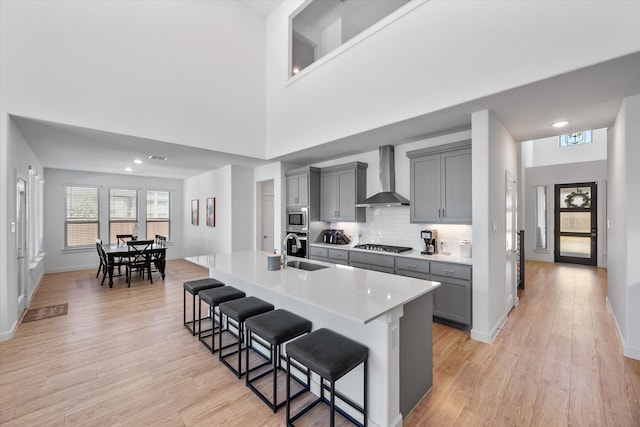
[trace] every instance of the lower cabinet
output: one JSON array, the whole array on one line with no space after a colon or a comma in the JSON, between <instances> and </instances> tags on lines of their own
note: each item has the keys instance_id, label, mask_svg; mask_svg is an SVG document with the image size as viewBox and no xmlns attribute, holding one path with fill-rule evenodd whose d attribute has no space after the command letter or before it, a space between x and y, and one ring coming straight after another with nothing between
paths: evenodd
<instances>
[{"instance_id":1,"label":"lower cabinet","mask_svg":"<svg viewBox=\"0 0 640 427\"><path fill-rule=\"evenodd\" d=\"M441 263L432 263L430 280L440 282L441 286L435 290L434 297L434 316L468 326L472 325L472 310L471 267L464 265Z\"/></svg>"},{"instance_id":2,"label":"lower cabinet","mask_svg":"<svg viewBox=\"0 0 640 427\"><path fill-rule=\"evenodd\" d=\"M344 265L349 265L349 251L341 249L332 249L324 247L318 247L310 246L310 259Z\"/></svg>"},{"instance_id":3,"label":"lower cabinet","mask_svg":"<svg viewBox=\"0 0 640 427\"><path fill-rule=\"evenodd\" d=\"M351 251L349 258L349 265L352 266L365 269L394 274L394 257L389 255L384 255Z\"/></svg>"}]
</instances>

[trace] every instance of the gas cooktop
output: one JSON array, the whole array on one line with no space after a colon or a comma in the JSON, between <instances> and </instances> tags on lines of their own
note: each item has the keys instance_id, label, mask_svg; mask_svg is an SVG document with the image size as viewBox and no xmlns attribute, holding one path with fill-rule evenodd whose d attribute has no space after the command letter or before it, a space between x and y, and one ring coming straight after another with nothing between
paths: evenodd
<instances>
[{"instance_id":1,"label":"gas cooktop","mask_svg":"<svg viewBox=\"0 0 640 427\"><path fill-rule=\"evenodd\" d=\"M411 247L394 246L390 245L374 244L360 244L353 247L356 249L360 249L381 252L398 253L402 253L412 251Z\"/></svg>"}]
</instances>

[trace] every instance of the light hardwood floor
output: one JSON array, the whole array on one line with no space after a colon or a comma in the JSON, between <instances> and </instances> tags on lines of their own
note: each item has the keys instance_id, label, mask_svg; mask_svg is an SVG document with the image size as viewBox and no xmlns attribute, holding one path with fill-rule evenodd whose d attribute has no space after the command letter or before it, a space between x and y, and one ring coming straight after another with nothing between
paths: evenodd
<instances>
[{"instance_id":1,"label":"light hardwood floor","mask_svg":"<svg viewBox=\"0 0 640 427\"><path fill-rule=\"evenodd\" d=\"M45 275L30 307L34 308L68 302L70 311L64 316L21 324L14 339L0 344L0 422L3 426L110 425L200 425L275 426L284 424L284 409L274 414L182 327L182 282L206 276L206 270L181 260L168 262L166 281L156 280L152 286L141 280L126 288L123 280L116 281L114 288L100 287L93 270ZM520 305L511 312L507 323L492 345L472 341L466 333L438 324L434 325L434 387L403 422L407 426L489 425L502 426L636 426L640 425L640 362L623 357L604 299L606 292L606 270L586 267L527 262L527 290L520 293ZM311 416L310 421L325 420Z\"/></svg>"}]
</instances>

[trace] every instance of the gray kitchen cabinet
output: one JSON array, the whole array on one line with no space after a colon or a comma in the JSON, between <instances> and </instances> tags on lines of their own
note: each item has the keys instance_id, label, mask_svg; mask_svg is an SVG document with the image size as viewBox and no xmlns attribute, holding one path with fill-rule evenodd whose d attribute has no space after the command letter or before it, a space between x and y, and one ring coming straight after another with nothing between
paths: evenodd
<instances>
[{"instance_id":1,"label":"gray kitchen cabinet","mask_svg":"<svg viewBox=\"0 0 640 427\"><path fill-rule=\"evenodd\" d=\"M319 187L319 181L320 169L309 166L290 170L285 172L286 180L286 207L308 207L313 204L313 193L318 191ZM315 199L319 198L316 192Z\"/></svg>"},{"instance_id":2,"label":"gray kitchen cabinet","mask_svg":"<svg viewBox=\"0 0 640 427\"><path fill-rule=\"evenodd\" d=\"M351 251L349 255L349 265L360 268L382 272L393 274L395 273L394 268L395 263L394 260L394 256L370 253L366 253L357 251Z\"/></svg>"},{"instance_id":3,"label":"gray kitchen cabinet","mask_svg":"<svg viewBox=\"0 0 640 427\"><path fill-rule=\"evenodd\" d=\"M328 255L328 248L318 247L314 246L310 246L310 259L313 260L317 260L327 262L329 262Z\"/></svg>"},{"instance_id":4,"label":"gray kitchen cabinet","mask_svg":"<svg viewBox=\"0 0 640 427\"><path fill-rule=\"evenodd\" d=\"M407 152L410 159L410 223L471 223L472 218L471 211L472 198L471 151L470 141L461 142Z\"/></svg>"},{"instance_id":5,"label":"gray kitchen cabinet","mask_svg":"<svg viewBox=\"0 0 640 427\"><path fill-rule=\"evenodd\" d=\"M308 173L303 173L301 174L294 175L286 177L287 185L287 207L303 207L308 205Z\"/></svg>"},{"instance_id":6,"label":"gray kitchen cabinet","mask_svg":"<svg viewBox=\"0 0 640 427\"><path fill-rule=\"evenodd\" d=\"M358 162L348 164L325 168L321 171L320 191L321 195L320 218L321 221L337 221L360 222L366 221L366 208L357 208L355 205L366 197L366 172L367 164Z\"/></svg>"},{"instance_id":7,"label":"gray kitchen cabinet","mask_svg":"<svg viewBox=\"0 0 640 427\"><path fill-rule=\"evenodd\" d=\"M395 274L405 276L428 280L430 279L429 273L430 271L430 262L427 260L413 258L395 257Z\"/></svg>"},{"instance_id":8,"label":"gray kitchen cabinet","mask_svg":"<svg viewBox=\"0 0 640 427\"><path fill-rule=\"evenodd\" d=\"M336 249L329 249L328 252L329 258L329 262L344 265L348 265L350 256L348 250Z\"/></svg>"},{"instance_id":9,"label":"gray kitchen cabinet","mask_svg":"<svg viewBox=\"0 0 640 427\"><path fill-rule=\"evenodd\" d=\"M435 290L434 299L434 316L463 325L471 326L472 320L472 311L471 306L472 300L471 277L472 267L467 265L432 262L430 267L431 271L430 280L440 282L441 286Z\"/></svg>"},{"instance_id":10,"label":"gray kitchen cabinet","mask_svg":"<svg viewBox=\"0 0 640 427\"><path fill-rule=\"evenodd\" d=\"M335 249L323 247L310 246L310 259L315 260L333 263L336 264L348 265L349 261L349 250L341 249Z\"/></svg>"}]
</instances>

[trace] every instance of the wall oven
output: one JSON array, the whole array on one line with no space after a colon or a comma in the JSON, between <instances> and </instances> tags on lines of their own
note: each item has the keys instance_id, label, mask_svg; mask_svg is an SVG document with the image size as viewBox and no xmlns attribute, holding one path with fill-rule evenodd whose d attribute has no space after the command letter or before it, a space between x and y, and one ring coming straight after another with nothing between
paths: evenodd
<instances>
[{"instance_id":1,"label":"wall oven","mask_svg":"<svg viewBox=\"0 0 640 427\"><path fill-rule=\"evenodd\" d=\"M286 232L308 232L308 208L288 208L286 212Z\"/></svg>"},{"instance_id":2,"label":"wall oven","mask_svg":"<svg viewBox=\"0 0 640 427\"><path fill-rule=\"evenodd\" d=\"M292 233L297 236L301 244L301 248L297 248L296 242L293 237L289 237L286 241L286 250L288 256L293 256L303 258L308 258L308 251L309 247L308 242L307 233L294 232L296 233Z\"/></svg>"}]
</instances>

